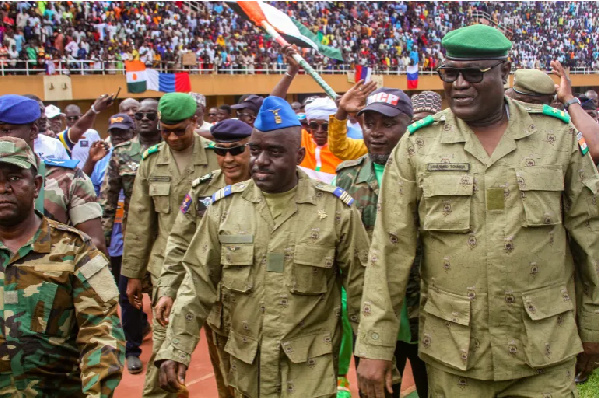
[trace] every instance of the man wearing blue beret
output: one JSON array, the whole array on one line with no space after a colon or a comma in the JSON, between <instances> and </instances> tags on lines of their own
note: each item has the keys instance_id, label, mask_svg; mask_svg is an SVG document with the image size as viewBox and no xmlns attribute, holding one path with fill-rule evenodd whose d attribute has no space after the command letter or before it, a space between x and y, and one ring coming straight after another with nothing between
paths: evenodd
<instances>
[{"instance_id":1,"label":"man wearing blue beret","mask_svg":"<svg viewBox=\"0 0 600 398\"><path fill-rule=\"evenodd\" d=\"M50 218L65 224L71 225L89 235L97 248L106 253L105 240L100 219L102 211L97 199L92 182L81 169L76 167L78 161L66 160L38 159L39 163L38 172L44 178L43 187L36 200L36 209ZM23 139L35 152L34 141L38 135L38 120L41 115L39 103L34 100L23 96L10 94L0 96L0 136L10 136Z\"/></svg>"},{"instance_id":2,"label":"man wearing blue beret","mask_svg":"<svg viewBox=\"0 0 600 398\"><path fill-rule=\"evenodd\" d=\"M421 238L422 246L419 355L427 365L430 397L576 397L575 377L586 377L598 364L598 175L585 141L565 113L548 106L533 107L503 96L511 65L506 56L512 44L498 29L484 25L471 25L448 33L442 41L447 57L438 70L450 108L410 125L387 161L380 190L378 210L365 277L363 308L355 352L361 359L358 370L360 390L369 398L384 397L384 389L391 391L392 361L409 274Z\"/></svg>"},{"instance_id":3,"label":"man wearing blue beret","mask_svg":"<svg viewBox=\"0 0 600 398\"><path fill-rule=\"evenodd\" d=\"M336 395L337 358L341 337L341 286L345 286L348 293L348 310L353 326L357 328L364 269L367 260L368 238L351 197L343 190L308 178L298 167L304 157L299 120L287 102L280 97L267 97L260 108L249 143L251 180L227 186L215 193L182 262L187 269L185 287L179 290L164 345L156 360L161 367L161 386L173 393L182 387L193 350L198 342L200 329L207 322L223 322L228 341L225 350L230 356L224 372L228 385L235 389L236 395L253 398L264 397L296 396L306 398L331 397ZM215 313L210 311L216 306L220 309Z\"/></svg>"}]
</instances>

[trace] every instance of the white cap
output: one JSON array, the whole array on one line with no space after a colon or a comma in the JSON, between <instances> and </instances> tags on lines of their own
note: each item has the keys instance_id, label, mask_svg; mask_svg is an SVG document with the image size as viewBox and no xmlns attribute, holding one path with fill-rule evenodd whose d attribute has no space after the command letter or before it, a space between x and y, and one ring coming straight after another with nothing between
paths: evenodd
<instances>
[{"instance_id":1,"label":"white cap","mask_svg":"<svg viewBox=\"0 0 600 398\"><path fill-rule=\"evenodd\" d=\"M51 104L45 107L45 114L48 119L54 118L62 114L60 110L57 106Z\"/></svg>"}]
</instances>

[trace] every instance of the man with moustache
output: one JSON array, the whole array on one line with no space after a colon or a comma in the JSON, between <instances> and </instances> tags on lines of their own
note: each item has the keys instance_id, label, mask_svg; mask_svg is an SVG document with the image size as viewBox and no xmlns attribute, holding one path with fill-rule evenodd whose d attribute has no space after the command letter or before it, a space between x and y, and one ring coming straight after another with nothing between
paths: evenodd
<instances>
[{"instance_id":1,"label":"man with moustache","mask_svg":"<svg viewBox=\"0 0 600 398\"><path fill-rule=\"evenodd\" d=\"M196 126L196 101L190 95L181 93L167 93L160 99L157 113L163 142L147 149L142 156L142 160L136 173L130 205L126 206L127 218L136 221L125 225L125 241L121 274L129 279L127 283L127 295L131 304L140 310L142 306L142 280L149 271L153 287L152 305L156 305L159 280L163 263L166 243L180 206L194 180L219 167L214 153L209 147L210 142L194 133ZM161 389L158 383L158 373L156 367L150 366L146 374L143 397L172 396ZM155 320L153 326L153 353L149 362L154 363L154 358L164 339L165 328ZM144 115L143 120L149 116Z\"/></svg>"},{"instance_id":2,"label":"man with moustache","mask_svg":"<svg viewBox=\"0 0 600 398\"><path fill-rule=\"evenodd\" d=\"M160 298L155 308L155 315L162 326L167 326L173 303L186 272L182 260L197 229L197 225L205 213L210 203L212 195L226 186L250 179L248 141L253 129L247 124L238 120L228 119L215 125L210 129L215 143L214 149L220 169L212 172L195 180L192 184L192 188L181 204L180 211L171 230L165 251L165 259L160 279L157 297ZM210 357L214 370L218 390L220 398L233 397L232 392L225 386L222 369L227 369L228 359L224 349L227 338L220 316L220 308L218 304L214 308L205 328Z\"/></svg>"},{"instance_id":3,"label":"man with moustache","mask_svg":"<svg viewBox=\"0 0 600 398\"><path fill-rule=\"evenodd\" d=\"M341 189L308 178L297 166L305 155L301 144L301 129L297 116L284 99L270 96L265 99L259 112L249 144L252 179L226 187L215 193L183 260L187 273L177 296L165 343L155 361L161 368L161 385L172 393L183 388L186 370L199 337L200 329L207 320L214 305L221 305L220 319L229 338L225 350L229 356L229 364L224 373L229 386L235 389L236 397L278 397L293 394L304 398L331 397L336 395L336 359L340 341L341 285L347 287L350 318L357 320L368 240L352 198Z\"/></svg>"},{"instance_id":4,"label":"man with moustache","mask_svg":"<svg viewBox=\"0 0 600 398\"><path fill-rule=\"evenodd\" d=\"M370 398L384 397L384 389L391 390L391 363L400 322L399 317L420 235L423 245L419 346L419 355L426 364L431 397L571 397L576 395L575 376L583 377L598 366L598 174L581 133L559 112L547 112L504 97L504 87L512 65L506 58L512 43L497 29L484 25L471 25L448 33L442 41L447 57L438 70L450 108L410 125L386 164L379 197L378 212L366 271L362 314L355 355L362 357L358 369L360 391Z\"/></svg>"}]
</instances>

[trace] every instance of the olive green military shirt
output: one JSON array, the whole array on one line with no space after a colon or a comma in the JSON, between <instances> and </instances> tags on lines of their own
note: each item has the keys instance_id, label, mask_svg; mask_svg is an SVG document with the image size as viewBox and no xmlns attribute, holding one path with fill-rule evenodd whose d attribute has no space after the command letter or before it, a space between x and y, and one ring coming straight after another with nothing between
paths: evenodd
<instances>
[{"instance_id":1,"label":"olive green military shirt","mask_svg":"<svg viewBox=\"0 0 600 398\"><path fill-rule=\"evenodd\" d=\"M211 201L211 196L226 185L224 175L219 169L192 181L192 188L183 200L168 238L165 250L165 257L159 282L158 297L168 296L174 299L185 274L185 269L181 262L196 231L198 222L204 215Z\"/></svg>"},{"instance_id":2,"label":"olive green military shirt","mask_svg":"<svg viewBox=\"0 0 600 398\"><path fill-rule=\"evenodd\" d=\"M582 350L581 341L598 342L598 174L590 156L579 149L577 129L571 124L507 98L509 125L493 154L489 156L467 124L446 110L420 124L425 126L404 136L392 154L384 174L379 201L379 209L365 279L362 316L355 353L361 357L391 360L394 351L399 314L417 244L417 230L423 239L422 286L419 355L427 364L454 374L485 380L509 380L534 375L539 369L567 361ZM575 278L583 287L575 292Z\"/></svg>"},{"instance_id":3,"label":"olive green military shirt","mask_svg":"<svg viewBox=\"0 0 600 398\"><path fill-rule=\"evenodd\" d=\"M128 222L125 234L122 270L122 275L132 278L142 279L148 270L154 279L160 277L166 243L172 226L179 211L179 207L190 188L193 180L219 168L216 160L216 156L212 150L207 150L210 140L194 135L193 162L180 175L170 149L166 143L161 143L148 149L143 156L135 179L132 197L129 205Z\"/></svg>"},{"instance_id":4,"label":"olive green military shirt","mask_svg":"<svg viewBox=\"0 0 600 398\"><path fill-rule=\"evenodd\" d=\"M298 170L299 179L295 197L274 222L262 192L252 180L226 187L215 194L183 260L188 272L178 293L165 342L157 357L157 363L168 358L189 366L191 355L199 339L199 331L218 298L222 301L224 330L229 333L225 350L230 356L230 368L226 373L227 383L249 398L281 397L283 391L305 398L336 394L337 358L342 333L341 314L341 286L348 291L348 311L350 321L356 331L369 240L351 197L342 190L308 178L302 171Z\"/></svg>"}]
</instances>

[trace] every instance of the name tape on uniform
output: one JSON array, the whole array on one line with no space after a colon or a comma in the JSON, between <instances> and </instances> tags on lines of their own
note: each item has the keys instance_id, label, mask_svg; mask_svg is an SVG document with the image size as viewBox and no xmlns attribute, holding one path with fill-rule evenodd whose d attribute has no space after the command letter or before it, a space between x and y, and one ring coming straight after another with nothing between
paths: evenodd
<instances>
[{"instance_id":1,"label":"name tape on uniform","mask_svg":"<svg viewBox=\"0 0 600 398\"><path fill-rule=\"evenodd\" d=\"M470 163L428 163L427 166L427 170L430 171L470 171Z\"/></svg>"}]
</instances>

